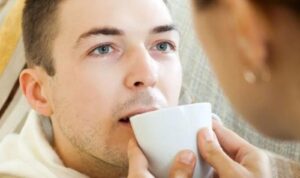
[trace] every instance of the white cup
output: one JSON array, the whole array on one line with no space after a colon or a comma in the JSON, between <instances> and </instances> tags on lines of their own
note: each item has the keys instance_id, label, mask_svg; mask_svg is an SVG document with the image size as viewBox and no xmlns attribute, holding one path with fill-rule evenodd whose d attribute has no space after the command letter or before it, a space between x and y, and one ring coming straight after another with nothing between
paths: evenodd
<instances>
[{"instance_id":1,"label":"white cup","mask_svg":"<svg viewBox=\"0 0 300 178\"><path fill-rule=\"evenodd\" d=\"M149 170L158 178L167 178L172 164L174 161L176 154L182 150L188 149L193 151L197 156L197 160L193 178L206 178L211 177L212 169L209 165L202 160L198 153L197 140L197 132L202 128L212 128L212 118L214 115L211 111L211 103L197 103L195 104L185 105L167 108L134 116L130 119L132 127L138 143L147 158L149 162Z\"/></svg>"}]
</instances>

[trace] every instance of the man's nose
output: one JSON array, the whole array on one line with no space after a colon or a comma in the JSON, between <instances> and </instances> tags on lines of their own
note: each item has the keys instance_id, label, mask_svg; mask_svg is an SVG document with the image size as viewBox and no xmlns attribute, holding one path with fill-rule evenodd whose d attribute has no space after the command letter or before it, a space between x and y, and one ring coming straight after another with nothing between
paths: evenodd
<instances>
[{"instance_id":1,"label":"man's nose","mask_svg":"<svg viewBox=\"0 0 300 178\"><path fill-rule=\"evenodd\" d=\"M158 80L159 74L159 65L157 61L153 58L150 55L146 49L138 51L136 51L131 57L129 62L130 66L127 75L125 79L125 84L128 88L133 89L137 89L151 87L155 86Z\"/></svg>"}]
</instances>

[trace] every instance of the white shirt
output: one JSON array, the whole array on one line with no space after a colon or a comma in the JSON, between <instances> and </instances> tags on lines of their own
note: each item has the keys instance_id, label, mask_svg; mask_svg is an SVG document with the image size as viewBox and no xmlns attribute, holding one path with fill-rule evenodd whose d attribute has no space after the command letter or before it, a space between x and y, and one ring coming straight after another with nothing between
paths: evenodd
<instances>
[{"instance_id":1,"label":"white shirt","mask_svg":"<svg viewBox=\"0 0 300 178\"><path fill-rule=\"evenodd\" d=\"M43 125L44 118L39 117L35 111L31 111L28 116L25 124L20 133L21 134L11 134L5 137L0 144L0 178L6 177L39 178L88 178L88 177L72 169L65 167L62 161L51 146L51 137L47 136L45 128Z\"/></svg>"}]
</instances>

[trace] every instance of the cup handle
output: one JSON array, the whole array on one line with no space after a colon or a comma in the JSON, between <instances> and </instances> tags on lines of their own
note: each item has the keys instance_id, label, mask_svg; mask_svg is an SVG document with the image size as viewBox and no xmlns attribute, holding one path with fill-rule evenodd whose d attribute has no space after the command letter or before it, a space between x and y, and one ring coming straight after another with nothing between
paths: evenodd
<instances>
[{"instance_id":1,"label":"cup handle","mask_svg":"<svg viewBox=\"0 0 300 178\"><path fill-rule=\"evenodd\" d=\"M218 115L214 113L212 113L212 118L217 121L223 125L222 121Z\"/></svg>"}]
</instances>

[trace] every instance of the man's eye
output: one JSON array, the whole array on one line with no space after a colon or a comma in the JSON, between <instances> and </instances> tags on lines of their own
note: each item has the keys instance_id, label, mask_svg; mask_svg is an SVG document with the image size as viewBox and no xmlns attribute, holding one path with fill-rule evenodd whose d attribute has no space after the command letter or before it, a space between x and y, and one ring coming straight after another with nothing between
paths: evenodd
<instances>
[{"instance_id":1,"label":"man's eye","mask_svg":"<svg viewBox=\"0 0 300 178\"><path fill-rule=\"evenodd\" d=\"M168 52L172 50L174 50L174 46L168 42L163 42L159 43L155 46L156 50L163 52Z\"/></svg>"},{"instance_id":2,"label":"man's eye","mask_svg":"<svg viewBox=\"0 0 300 178\"><path fill-rule=\"evenodd\" d=\"M96 48L92 51L92 54L97 55L103 55L111 53L113 50L112 46L109 44L105 44L107 45L102 45Z\"/></svg>"}]
</instances>

